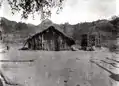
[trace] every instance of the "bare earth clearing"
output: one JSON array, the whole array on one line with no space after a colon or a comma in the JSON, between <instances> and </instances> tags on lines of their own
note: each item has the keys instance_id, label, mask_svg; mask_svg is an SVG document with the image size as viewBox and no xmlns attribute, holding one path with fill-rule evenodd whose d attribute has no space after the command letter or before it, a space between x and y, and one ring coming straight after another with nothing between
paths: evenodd
<instances>
[{"instance_id":1,"label":"bare earth clearing","mask_svg":"<svg viewBox=\"0 0 119 86\"><path fill-rule=\"evenodd\" d=\"M100 62L99 60L104 60L108 62L112 62L114 61L107 60L106 57L117 59L118 58L116 54L102 51L91 51L93 52L87 51L89 52L83 51L63 51L57 52L49 51L51 52L45 51L22 51L12 48L11 50L6 53L0 53L0 60L6 59L4 60L9 60L13 61L20 60L19 62L0 62L2 71L4 71L4 74L8 77L13 81L21 84L24 86L65 86L63 85L70 86L77 86L75 85L79 84L79 86L119 86L118 82L110 78L110 73L106 71L100 67L95 64L90 62L90 59L98 59L97 62L104 67L110 70L114 73L119 73L119 68L116 68L112 66L109 64ZM32 59L35 61L31 62L27 62L27 60L31 60ZM67 84L65 84L64 80L67 81ZM23 63L22 60L25 60Z\"/></svg>"}]
</instances>

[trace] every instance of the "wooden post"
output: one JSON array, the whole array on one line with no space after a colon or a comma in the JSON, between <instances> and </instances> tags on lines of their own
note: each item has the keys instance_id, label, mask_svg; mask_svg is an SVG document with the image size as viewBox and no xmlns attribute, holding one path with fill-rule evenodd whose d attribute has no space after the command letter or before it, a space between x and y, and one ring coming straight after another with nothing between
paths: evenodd
<instances>
[{"instance_id":1,"label":"wooden post","mask_svg":"<svg viewBox=\"0 0 119 86\"><path fill-rule=\"evenodd\" d=\"M35 38L35 49L37 50L38 47L37 36Z\"/></svg>"},{"instance_id":2,"label":"wooden post","mask_svg":"<svg viewBox=\"0 0 119 86\"><path fill-rule=\"evenodd\" d=\"M42 47L42 37L41 36L43 35L39 36L39 48L41 51Z\"/></svg>"},{"instance_id":3,"label":"wooden post","mask_svg":"<svg viewBox=\"0 0 119 86\"><path fill-rule=\"evenodd\" d=\"M33 50L34 44L33 43L33 39L31 39L32 50Z\"/></svg>"},{"instance_id":4,"label":"wooden post","mask_svg":"<svg viewBox=\"0 0 119 86\"><path fill-rule=\"evenodd\" d=\"M87 48L89 48L90 44L89 32L87 35Z\"/></svg>"},{"instance_id":5,"label":"wooden post","mask_svg":"<svg viewBox=\"0 0 119 86\"><path fill-rule=\"evenodd\" d=\"M96 35L94 35L94 42L95 42L94 46L96 46Z\"/></svg>"},{"instance_id":6,"label":"wooden post","mask_svg":"<svg viewBox=\"0 0 119 86\"><path fill-rule=\"evenodd\" d=\"M42 48L41 48L43 51L43 33L41 37L42 43Z\"/></svg>"},{"instance_id":7,"label":"wooden post","mask_svg":"<svg viewBox=\"0 0 119 86\"><path fill-rule=\"evenodd\" d=\"M38 37L36 37L37 47L38 50L39 48L39 42Z\"/></svg>"},{"instance_id":8,"label":"wooden post","mask_svg":"<svg viewBox=\"0 0 119 86\"><path fill-rule=\"evenodd\" d=\"M31 49L33 49L33 40L31 38Z\"/></svg>"},{"instance_id":9,"label":"wooden post","mask_svg":"<svg viewBox=\"0 0 119 86\"><path fill-rule=\"evenodd\" d=\"M34 36L34 50L36 50L36 40Z\"/></svg>"},{"instance_id":10,"label":"wooden post","mask_svg":"<svg viewBox=\"0 0 119 86\"><path fill-rule=\"evenodd\" d=\"M35 39L33 37L32 41L33 39L33 50L35 50Z\"/></svg>"},{"instance_id":11,"label":"wooden post","mask_svg":"<svg viewBox=\"0 0 119 86\"><path fill-rule=\"evenodd\" d=\"M100 32L99 35L99 42L100 48L102 46L101 42L102 38Z\"/></svg>"}]
</instances>

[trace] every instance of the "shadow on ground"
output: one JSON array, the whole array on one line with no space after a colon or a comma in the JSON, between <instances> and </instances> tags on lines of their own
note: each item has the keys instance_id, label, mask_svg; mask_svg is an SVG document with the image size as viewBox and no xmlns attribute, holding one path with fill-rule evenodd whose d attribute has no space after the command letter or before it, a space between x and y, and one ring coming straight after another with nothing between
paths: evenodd
<instances>
[{"instance_id":1,"label":"shadow on ground","mask_svg":"<svg viewBox=\"0 0 119 86\"><path fill-rule=\"evenodd\" d=\"M116 81L119 81L119 74L116 74L102 66L98 63L94 61L91 60L89 61L95 64L99 67L103 69L109 73L110 73L110 76L109 77Z\"/></svg>"}]
</instances>

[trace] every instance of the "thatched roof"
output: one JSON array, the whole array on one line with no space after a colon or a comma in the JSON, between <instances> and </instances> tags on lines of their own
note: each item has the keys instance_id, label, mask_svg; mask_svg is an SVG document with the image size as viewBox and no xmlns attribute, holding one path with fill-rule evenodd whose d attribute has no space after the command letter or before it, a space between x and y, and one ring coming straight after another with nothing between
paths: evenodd
<instances>
[{"instance_id":1,"label":"thatched roof","mask_svg":"<svg viewBox=\"0 0 119 86\"><path fill-rule=\"evenodd\" d=\"M33 38L43 33L49 29L51 29L51 28L57 31L61 34L63 35L68 39L72 41L74 41L72 37L70 37L65 33L63 31L62 32L60 28L56 29L55 26L49 26L49 27L43 30L42 30L39 32L33 35L26 39L28 40Z\"/></svg>"}]
</instances>

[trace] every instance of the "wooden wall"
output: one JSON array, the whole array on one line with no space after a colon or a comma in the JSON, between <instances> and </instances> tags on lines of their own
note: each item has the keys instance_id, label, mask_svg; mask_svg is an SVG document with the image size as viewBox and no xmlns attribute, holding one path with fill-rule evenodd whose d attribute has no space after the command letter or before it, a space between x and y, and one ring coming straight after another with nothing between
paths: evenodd
<instances>
[{"instance_id":1,"label":"wooden wall","mask_svg":"<svg viewBox=\"0 0 119 86\"><path fill-rule=\"evenodd\" d=\"M32 37L33 38L29 40L27 44L28 44L28 48L34 50L42 50L53 51L68 50L70 49L70 45L68 45L67 41L68 39L60 33L50 30L48 31L47 31L43 33L36 36Z\"/></svg>"}]
</instances>

